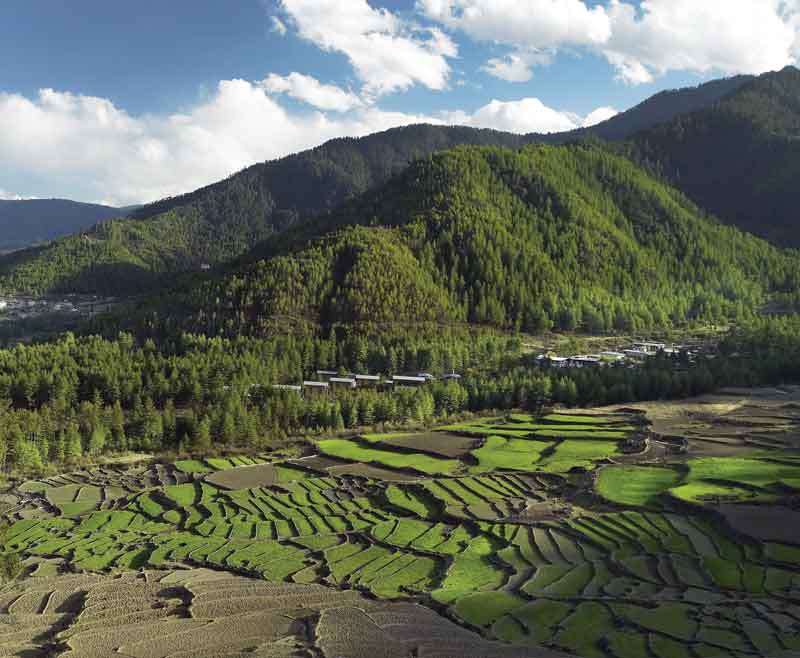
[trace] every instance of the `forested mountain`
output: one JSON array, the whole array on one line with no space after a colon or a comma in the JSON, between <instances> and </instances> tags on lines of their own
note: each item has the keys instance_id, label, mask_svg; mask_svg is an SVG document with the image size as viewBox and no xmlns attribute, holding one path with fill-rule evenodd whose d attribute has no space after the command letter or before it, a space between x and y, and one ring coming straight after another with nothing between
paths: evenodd
<instances>
[{"instance_id":1,"label":"forested mountain","mask_svg":"<svg viewBox=\"0 0 800 658\"><path fill-rule=\"evenodd\" d=\"M103 205L83 203L62 199L31 199L29 200L0 200L0 250L18 249L35 243L49 241L92 226L97 223L111 218L126 216L133 208L117 208Z\"/></svg>"},{"instance_id":2,"label":"forested mountain","mask_svg":"<svg viewBox=\"0 0 800 658\"><path fill-rule=\"evenodd\" d=\"M207 282L190 295L190 329L231 334L264 331L279 317L323 325L363 323L468 322L536 332L548 329L630 330L697 319L712 320L753 315L770 292L795 291L800 281L800 258L710 218L679 193L646 174L642 169L596 145L575 144L567 146L529 146L517 151L494 147L460 147L422 159L380 188L326 215L296 226L264 242L256 252L260 260L220 280Z\"/></svg>"},{"instance_id":3,"label":"forested mountain","mask_svg":"<svg viewBox=\"0 0 800 658\"><path fill-rule=\"evenodd\" d=\"M639 132L668 121L679 115L702 109L708 107L722 98L734 92L750 81L754 80L754 76L740 75L732 77L715 80L697 86L659 92L636 106L597 125L565 133L543 136L544 140L553 143L561 143L583 137L590 136L613 141L626 139Z\"/></svg>"},{"instance_id":4,"label":"forested mountain","mask_svg":"<svg viewBox=\"0 0 800 658\"><path fill-rule=\"evenodd\" d=\"M724 221L767 238L779 245L800 246L800 225L797 220L796 197L797 182L800 175L800 71L792 66L781 71L764 75L752 80L707 108L683 115L638 134L625 147L625 153L665 177L698 204Z\"/></svg>"},{"instance_id":5,"label":"forested mountain","mask_svg":"<svg viewBox=\"0 0 800 658\"><path fill-rule=\"evenodd\" d=\"M45 247L22 252L0 261L0 289L34 292L61 291L124 293L149 289L161 274L196 269L205 264L216 264L240 255L276 231L281 231L302 219L327 211L383 183L419 158L460 144L501 146L515 149L539 141L560 142L588 135L616 138L627 137L635 131L680 112L712 102L745 80L737 77L683 90L665 92L591 129L557 135L521 135L469 128L422 125L399 128L357 139L337 139L311 150L274 161L257 164L217 183L191 193L144 206L133 213L132 219L104 223Z\"/></svg>"}]
</instances>

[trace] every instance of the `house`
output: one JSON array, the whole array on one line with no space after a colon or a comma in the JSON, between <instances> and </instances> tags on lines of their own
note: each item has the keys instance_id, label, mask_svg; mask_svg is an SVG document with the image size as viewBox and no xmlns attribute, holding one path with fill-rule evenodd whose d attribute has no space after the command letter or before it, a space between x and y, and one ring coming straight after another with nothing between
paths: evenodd
<instances>
[{"instance_id":1,"label":"house","mask_svg":"<svg viewBox=\"0 0 800 658\"><path fill-rule=\"evenodd\" d=\"M599 356L589 355L576 355L568 358L568 367L575 368L580 368L595 367L601 365L601 360Z\"/></svg>"},{"instance_id":2,"label":"house","mask_svg":"<svg viewBox=\"0 0 800 658\"><path fill-rule=\"evenodd\" d=\"M436 379L436 378L433 374L426 372L421 372L417 374L417 377L423 378L427 381L431 381Z\"/></svg>"},{"instance_id":3,"label":"house","mask_svg":"<svg viewBox=\"0 0 800 658\"><path fill-rule=\"evenodd\" d=\"M415 376L408 376L396 375L391 377L395 387L417 387L425 385L428 381L425 377Z\"/></svg>"},{"instance_id":4,"label":"house","mask_svg":"<svg viewBox=\"0 0 800 658\"><path fill-rule=\"evenodd\" d=\"M457 381L462 379L461 375L454 372L453 372L443 375L442 379L446 381Z\"/></svg>"},{"instance_id":5,"label":"house","mask_svg":"<svg viewBox=\"0 0 800 658\"><path fill-rule=\"evenodd\" d=\"M332 390L351 389L356 388L356 381L354 378L344 377L331 377L328 381L329 385Z\"/></svg>"},{"instance_id":6,"label":"house","mask_svg":"<svg viewBox=\"0 0 800 658\"><path fill-rule=\"evenodd\" d=\"M298 385L276 384L271 386L272 390L289 391L298 393L302 393L302 387Z\"/></svg>"},{"instance_id":7,"label":"house","mask_svg":"<svg viewBox=\"0 0 800 658\"><path fill-rule=\"evenodd\" d=\"M383 392L390 392L394 390L394 382L391 378L387 378L378 382L378 389Z\"/></svg>"},{"instance_id":8,"label":"house","mask_svg":"<svg viewBox=\"0 0 800 658\"><path fill-rule=\"evenodd\" d=\"M302 385L303 392L309 395L327 395L330 389L328 382L314 381L305 380Z\"/></svg>"},{"instance_id":9,"label":"house","mask_svg":"<svg viewBox=\"0 0 800 658\"><path fill-rule=\"evenodd\" d=\"M647 342L638 342L633 345L634 350L639 350L651 355L656 354L664 350L667 346L663 343Z\"/></svg>"},{"instance_id":10,"label":"house","mask_svg":"<svg viewBox=\"0 0 800 658\"><path fill-rule=\"evenodd\" d=\"M544 364L554 368L565 368L569 367L569 358L564 357L551 356L553 357L545 357Z\"/></svg>"},{"instance_id":11,"label":"house","mask_svg":"<svg viewBox=\"0 0 800 658\"><path fill-rule=\"evenodd\" d=\"M317 370L316 373L317 376L320 381L328 381L332 377L338 376L338 372L331 370Z\"/></svg>"},{"instance_id":12,"label":"house","mask_svg":"<svg viewBox=\"0 0 800 658\"><path fill-rule=\"evenodd\" d=\"M376 375L352 374L349 376L354 379L357 387L375 387L379 385L380 381L380 376Z\"/></svg>"}]
</instances>

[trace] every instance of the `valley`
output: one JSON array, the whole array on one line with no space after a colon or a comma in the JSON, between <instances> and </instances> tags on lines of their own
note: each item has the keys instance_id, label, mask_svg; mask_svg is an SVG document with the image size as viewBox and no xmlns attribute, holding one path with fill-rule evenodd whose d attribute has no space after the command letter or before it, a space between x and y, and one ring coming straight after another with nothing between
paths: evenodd
<instances>
[{"instance_id":1,"label":"valley","mask_svg":"<svg viewBox=\"0 0 800 658\"><path fill-rule=\"evenodd\" d=\"M790 66L776 72L736 76L660 93L598 124L547 135L420 123L330 140L316 147L260 162L200 188L133 208L32 199L0 202L0 260L0 656L20 658L267 658L795 658L800 655L800 265L793 196L800 157L800 70ZM134 148L157 168L175 154L142 136ZM293 79L349 103L365 99L293 72ZM230 84L281 108L267 90L278 79ZM341 115L370 114L379 95ZM193 121L190 113L165 123L173 127Z\"/></svg>"},{"instance_id":2,"label":"valley","mask_svg":"<svg viewBox=\"0 0 800 658\"><path fill-rule=\"evenodd\" d=\"M559 410L535 417L521 412L473 419L420 432L360 434L296 444L271 452L99 466L12 484L4 495L7 547L20 552L26 577L0 591L4 621L19 624L12 639L39 656L55 643L61 656L182 655L180 635L190 631L208 636L199 655L445 656L615 657L794 656L800 649L800 536L790 534L799 524L784 522L790 532L764 536L759 511L795 507L800 496L800 388L723 391L695 399L618 408ZM121 596L131 612L114 622L113 632L92 630ZM165 629L137 640L136 628Z\"/></svg>"}]
</instances>

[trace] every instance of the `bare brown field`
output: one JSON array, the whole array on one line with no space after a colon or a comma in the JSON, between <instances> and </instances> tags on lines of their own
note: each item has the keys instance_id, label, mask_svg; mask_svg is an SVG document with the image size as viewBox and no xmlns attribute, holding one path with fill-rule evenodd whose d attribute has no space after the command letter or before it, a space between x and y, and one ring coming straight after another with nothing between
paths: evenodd
<instances>
[{"instance_id":1,"label":"bare brown field","mask_svg":"<svg viewBox=\"0 0 800 658\"><path fill-rule=\"evenodd\" d=\"M637 403L634 407L645 412L654 432L667 437L679 436L688 440L689 446L688 454L692 456L731 456L766 447L800 449L800 387L750 389L723 389L717 393L681 400Z\"/></svg>"},{"instance_id":2,"label":"bare brown field","mask_svg":"<svg viewBox=\"0 0 800 658\"><path fill-rule=\"evenodd\" d=\"M800 544L800 511L781 506L730 504L723 504L718 507L718 511L724 516L729 525L739 532L764 541L774 541Z\"/></svg>"},{"instance_id":3,"label":"bare brown field","mask_svg":"<svg viewBox=\"0 0 800 658\"><path fill-rule=\"evenodd\" d=\"M470 453L473 448L477 447L479 441L475 438L440 432L430 432L428 433L410 434L388 439L381 441L382 445L420 452L424 452L448 458L460 458Z\"/></svg>"},{"instance_id":4,"label":"bare brown field","mask_svg":"<svg viewBox=\"0 0 800 658\"><path fill-rule=\"evenodd\" d=\"M267 463L248 466L241 466L234 468L217 471L208 475L205 479L210 483L223 489L234 490L271 486L277 483L277 474L274 465Z\"/></svg>"},{"instance_id":5,"label":"bare brown field","mask_svg":"<svg viewBox=\"0 0 800 658\"><path fill-rule=\"evenodd\" d=\"M40 658L57 655L66 658L274 658L306 656L346 656L350 658L407 658L411 656L482 658L564 658L563 654L544 649L512 647L485 639L418 604L371 600L354 591L337 591L323 586L265 582L207 569L182 570L127 572L117 576L62 575L44 578L31 577L0 590L0 655Z\"/></svg>"},{"instance_id":6,"label":"bare brown field","mask_svg":"<svg viewBox=\"0 0 800 658\"><path fill-rule=\"evenodd\" d=\"M344 463L328 468L327 471L331 476L339 477L344 475L357 476L389 482L412 482L418 480L419 476L409 474L405 474L401 472L382 468L368 464L358 463Z\"/></svg>"}]
</instances>

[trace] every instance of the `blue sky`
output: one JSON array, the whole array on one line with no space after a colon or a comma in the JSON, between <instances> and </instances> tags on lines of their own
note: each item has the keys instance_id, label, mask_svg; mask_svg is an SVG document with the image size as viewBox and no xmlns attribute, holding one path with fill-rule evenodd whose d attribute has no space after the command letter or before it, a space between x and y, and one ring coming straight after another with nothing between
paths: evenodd
<instances>
[{"instance_id":1,"label":"blue sky","mask_svg":"<svg viewBox=\"0 0 800 658\"><path fill-rule=\"evenodd\" d=\"M632 106L661 89L692 85L723 75L769 71L795 61L798 22L796 0L608 0L171 0L108 1L90 0L2 0L0 10L0 198L60 196L121 204L148 201L210 183L256 161L278 157L344 134L357 135L417 121L460 123L523 132L562 130L600 120Z\"/></svg>"}]
</instances>

